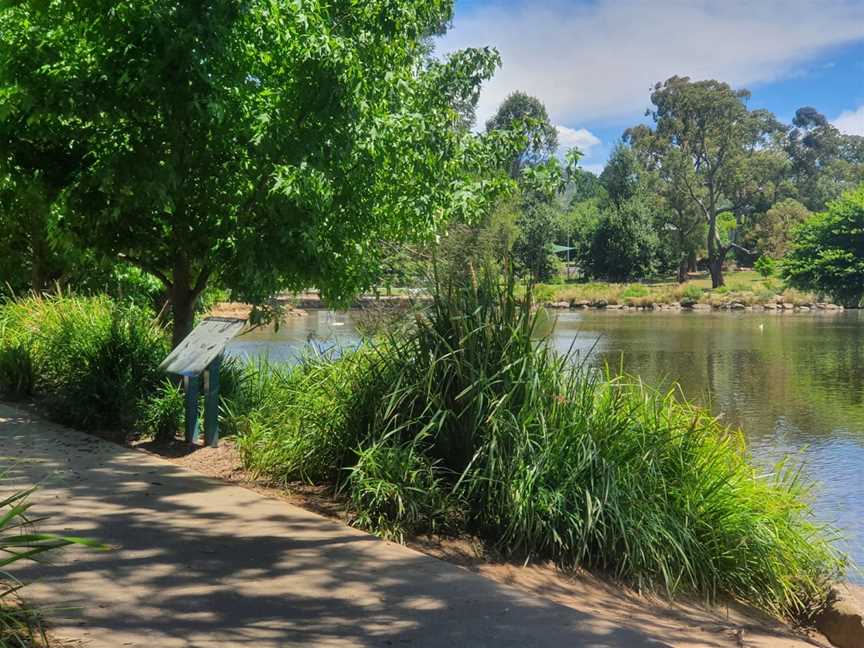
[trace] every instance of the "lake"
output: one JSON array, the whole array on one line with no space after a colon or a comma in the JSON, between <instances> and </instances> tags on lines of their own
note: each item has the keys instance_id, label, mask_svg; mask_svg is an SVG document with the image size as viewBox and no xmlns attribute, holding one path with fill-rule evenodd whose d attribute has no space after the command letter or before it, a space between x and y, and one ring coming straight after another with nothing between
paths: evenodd
<instances>
[{"instance_id":1,"label":"lake","mask_svg":"<svg viewBox=\"0 0 864 648\"><path fill-rule=\"evenodd\" d=\"M686 397L709 407L728 424L743 428L755 460L768 468L787 453L804 459L804 473L820 484L813 501L817 516L840 527L846 535L845 547L859 565L864 566L864 343L864 310L833 313L673 312L563 311L551 323L553 344L563 351L571 348L592 364L639 375L647 384L663 387L679 382ZM292 362L305 345L312 344L322 349L354 344L358 339L352 314L312 310L309 315L288 321L277 331L257 330L233 340L228 354L246 357L268 355L271 360ZM864 583L861 574L852 578Z\"/></svg>"}]
</instances>

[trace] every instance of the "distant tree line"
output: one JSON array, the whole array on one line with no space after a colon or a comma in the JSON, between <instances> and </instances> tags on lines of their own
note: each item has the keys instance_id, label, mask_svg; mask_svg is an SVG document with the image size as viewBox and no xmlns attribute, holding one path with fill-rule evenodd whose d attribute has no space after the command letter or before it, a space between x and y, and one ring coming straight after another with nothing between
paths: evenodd
<instances>
[{"instance_id":1,"label":"distant tree line","mask_svg":"<svg viewBox=\"0 0 864 648\"><path fill-rule=\"evenodd\" d=\"M864 137L842 134L811 106L798 109L791 124L783 124L769 111L748 109L749 92L715 80L693 81L685 77L673 77L655 86L651 94L650 123L627 128L599 177L579 168L571 169L557 192L543 196L532 193L516 218L515 253L535 280L550 280L557 271L553 245L568 247L583 277L620 281L674 274L681 283L701 263L710 272L714 288L724 285L724 264L733 259L741 265L752 265L761 257L778 260L787 254L800 224L864 181ZM530 168L554 166L553 127L540 100L515 92L487 123L487 128L505 128L521 119L531 120L537 146L524 152L510 165L519 179Z\"/></svg>"}]
</instances>

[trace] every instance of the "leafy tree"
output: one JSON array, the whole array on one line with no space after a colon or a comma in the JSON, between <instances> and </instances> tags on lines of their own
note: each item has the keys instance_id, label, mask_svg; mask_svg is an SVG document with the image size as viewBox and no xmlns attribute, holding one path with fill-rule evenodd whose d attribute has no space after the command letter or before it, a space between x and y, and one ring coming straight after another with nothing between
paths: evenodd
<instances>
[{"instance_id":1,"label":"leafy tree","mask_svg":"<svg viewBox=\"0 0 864 648\"><path fill-rule=\"evenodd\" d=\"M864 296L864 184L857 189L846 193L838 199L830 203L827 210L813 215L797 228L790 248L782 265L782 273L790 285L802 289L822 292L828 294L841 303L848 306L858 306Z\"/></svg>"},{"instance_id":2,"label":"leafy tree","mask_svg":"<svg viewBox=\"0 0 864 648\"><path fill-rule=\"evenodd\" d=\"M526 146L510 160L509 170L512 178L518 178L523 167L544 163L553 156L558 147L558 137L557 130L551 122L545 107L540 100L520 91L515 91L503 101L498 110L486 123L486 131L506 131L527 126L528 141Z\"/></svg>"},{"instance_id":3,"label":"leafy tree","mask_svg":"<svg viewBox=\"0 0 864 648\"><path fill-rule=\"evenodd\" d=\"M695 207L686 190L679 185L682 175L674 172L668 173L666 169L661 169L661 177L665 175L667 181L657 183L657 189L661 204L658 214L658 231L667 251L667 257L675 264L677 282L682 283L687 280L689 271L695 270L696 260L699 251L704 248L706 233L706 224L702 213Z\"/></svg>"},{"instance_id":4,"label":"leafy tree","mask_svg":"<svg viewBox=\"0 0 864 648\"><path fill-rule=\"evenodd\" d=\"M601 205L605 204L602 197L594 197L574 203L567 210L561 210L557 217L557 228L556 241L559 245L575 248L570 254L570 258L579 261L586 258L592 235L602 215Z\"/></svg>"},{"instance_id":5,"label":"leafy tree","mask_svg":"<svg viewBox=\"0 0 864 648\"><path fill-rule=\"evenodd\" d=\"M53 205L43 184L8 175L0 183L0 233L0 293L10 289L14 295L28 290L39 293L58 285L63 286L73 285L78 286L85 280L92 285L105 278L110 271L109 265L78 247L61 226L62 205L57 200Z\"/></svg>"},{"instance_id":6,"label":"leafy tree","mask_svg":"<svg viewBox=\"0 0 864 648\"><path fill-rule=\"evenodd\" d=\"M591 235L590 244L582 261L583 268L589 275L615 281L623 281L651 276L657 271L659 244L660 242L654 224L654 202L644 194L638 194L618 204L610 204L602 213Z\"/></svg>"},{"instance_id":7,"label":"leafy tree","mask_svg":"<svg viewBox=\"0 0 864 648\"><path fill-rule=\"evenodd\" d=\"M70 207L64 225L90 247L139 266L162 281L172 301L175 344L190 330L196 301L211 281L231 288L238 298L260 301L279 289L297 289L316 284L331 300L340 301L373 282L380 253L378 240L429 236L450 214L469 216L481 209L492 183L482 181L482 170L498 162L483 141L466 133L454 107L476 96L478 83L493 73L498 55L487 50L465 50L441 62L428 62L423 41L451 17L451 2L440 0L345 2L340 0L175 2L167 0L64 2L60 0L28 0L7 4L0 15L0 116L5 124L42 121L52 144L75 142L87 163L67 190Z\"/></svg>"},{"instance_id":8,"label":"leafy tree","mask_svg":"<svg viewBox=\"0 0 864 648\"><path fill-rule=\"evenodd\" d=\"M777 262L774 258L764 255L759 257L754 265L754 269L763 277L767 278L772 276L776 273L777 267Z\"/></svg>"},{"instance_id":9,"label":"leafy tree","mask_svg":"<svg viewBox=\"0 0 864 648\"><path fill-rule=\"evenodd\" d=\"M605 195L605 188L599 177L593 173L577 167L572 172L565 187L563 196L565 204L569 206L588 200L601 197Z\"/></svg>"},{"instance_id":10,"label":"leafy tree","mask_svg":"<svg viewBox=\"0 0 864 648\"><path fill-rule=\"evenodd\" d=\"M655 166L665 168L673 191L680 192L702 216L707 227L706 239L710 274L714 288L723 285L723 263L729 251L739 246L734 237L726 242L722 241L717 218L723 211L738 215L752 212L752 204L761 191L760 184L753 182L753 173L759 167L750 163L767 144L778 124L764 111L749 111L745 103L750 94L745 90L734 90L726 84L713 80L692 82L686 77L672 77L662 84L657 84L651 96L654 109L648 112L656 124L653 129L646 126L631 129L624 135L648 157L653 158Z\"/></svg>"},{"instance_id":11,"label":"leafy tree","mask_svg":"<svg viewBox=\"0 0 864 648\"><path fill-rule=\"evenodd\" d=\"M529 273L534 281L543 282L549 281L555 274L558 268L557 258L554 251L554 243L557 230L556 211L553 206L546 204L539 204L524 212L518 220L519 234L514 243L513 252L521 267Z\"/></svg>"},{"instance_id":12,"label":"leafy tree","mask_svg":"<svg viewBox=\"0 0 864 648\"><path fill-rule=\"evenodd\" d=\"M782 258L786 253L796 227L810 217L811 213L804 205L794 199L788 198L773 205L760 220L755 229L756 243L760 253L775 259Z\"/></svg>"},{"instance_id":13,"label":"leafy tree","mask_svg":"<svg viewBox=\"0 0 864 648\"><path fill-rule=\"evenodd\" d=\"M0 83L0 258L0 282L19 289L26 286L37 293L63 276L68 269L70 242L59 229L57 203L62 191L81 166L83 151L73 134L75 125L46 119L36 110L18 110L15 105L29 101L29 96L13 86L20 72L15 67L17 53L3 48L0 52L0 69L8 75Z\"/></svg>"},{"instance_id":14,"label":"leafy tree","mask_svg":"<svg viewBox=\"0 0 864 648\"><path fill-rule=\"evenodd\" d=\"M813 107L802 107L796 111L785 147L790 161L792 178L798 198L810 210L822 210L830 200L835 199L844 191L854 187L864 180L864 138L842 134L820 113Z\"/></svg>"},{"instance_id":15,"label":"leafy tree","mask_svg":"<svg viewBox=\"0 0 864 648\"><path fill-rule=\"evenodd\" d=\"M574 148L566 153L566 163L563 167L555 157L543 163L523 168L518 183L521 215L517 220L519 232L514 245L514 255L518 263L529 272L534 281L548 281L556 273L559 261L554 251L554 243L559 231L560 214L563 208L564 192L575 172L581 155L578 149Z\"/></svg>"},{"instance_id":16,"label":"leafy tree","mask_svg":"<svg viewBox=\"0 0 864 648\"><path fill-rule=\"evenodd\" d=\"M631 147L619 143L613 151L599 178L605 190L609 201L617 206L629 200L646 187L646 170Z\"/></svg>"}]
</instances>

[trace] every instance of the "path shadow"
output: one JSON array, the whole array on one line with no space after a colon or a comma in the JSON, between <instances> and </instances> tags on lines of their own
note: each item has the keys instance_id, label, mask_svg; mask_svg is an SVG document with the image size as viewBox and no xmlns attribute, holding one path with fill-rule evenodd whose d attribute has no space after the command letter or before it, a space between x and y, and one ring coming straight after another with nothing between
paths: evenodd
<instances>
[{"instance_id":1,"label":"path shadow","mask_svg":"<svg viewBox=\"0 0 864 648\"><path fill-rule=\"evenodd\" d=\"M628 616L627 608L605 610L603 617L595 617L488 580L453 565L380 540L335 521L186 470L142 453L39 420L0 404L0 464L11 466L4 489L41 482L36 511L50 517L39 528L95 538L114 547L109 553L74 549L53 565L32 565L15 573L22 579L36 580L28 595L38 603L70 606L57 621L58 633L85 639L90 646L349 646L532 646L651 647L672 645L662 626L654 634L608 619ZM706 646L726 646L719 638Z\"/></svg>"}]
</instances>

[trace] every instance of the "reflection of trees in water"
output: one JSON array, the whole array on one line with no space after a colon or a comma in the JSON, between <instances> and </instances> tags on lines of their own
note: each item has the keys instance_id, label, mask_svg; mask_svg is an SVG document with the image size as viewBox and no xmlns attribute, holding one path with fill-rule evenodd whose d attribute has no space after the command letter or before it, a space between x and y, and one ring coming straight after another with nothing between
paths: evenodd
<instances>
[{"instance_id":1,"label":"reflection of trees in water","mask_svg":"<svg viewBox=\"0 0 864 648\"><path fill-rule=\"evenodd\" d=\"M848 431L852 437L864 443L864 355L859 342L864 326L855 315L834 319L793 316L775 316L765 322L764 330L760 332L758 316L722 316L700 320L684 314L661 319L648 317L637 326L633 318L622 318L627 324L609 321L609 347L598 354L598 360L616 370L622 365L625 372L638 375L648 384L666 389L676 381L680 383L687 398L706 405L732 425L741 426L752 440L765 442L781 434L784 442L797 446L819 441L840 430Z\"/></svg>"}]
</instances>

